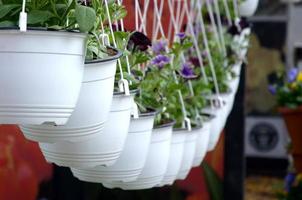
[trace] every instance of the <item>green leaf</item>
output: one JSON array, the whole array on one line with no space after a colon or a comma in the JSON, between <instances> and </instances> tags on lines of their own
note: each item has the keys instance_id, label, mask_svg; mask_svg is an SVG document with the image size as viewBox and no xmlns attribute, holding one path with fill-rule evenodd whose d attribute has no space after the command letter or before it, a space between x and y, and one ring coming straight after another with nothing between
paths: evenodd
<instances>
[{"instance_id":1,"label":"green leaf","mask_svg":"<svg viewBox=\"0 0 302 200\"><path fill-rule=\"evenodd\" d=\"M204 172L207 185L208 189L210 193L211 197L212 200L222 200L223 198L223 193L222 182L218 176L217 174L212 167L205 162L203 162L202 167Z\"/></svg>"},{"instance_id":2,"label":"green leaf","mask_svg":"<svg viewBox=\"0 0 302 200\"><path fill-rule=\"evenodd\" d=\"M1 22L0 23L0 27L8 27L16 25L16 24L13 23L15 22L7 21L3 21Z\"/></svg>"},{"instance_id":3,"label":"green leaf","mask_svg":"<svg viewBox=\"0 0 302 200\"><path fill-rule=\"evenodd\" d=\"M94 24L96 20L96 15L95 10L89 7L84 6L77 4L76 7L75 12L76 20L79 26L80 31L83 32L87 32L91 30L94 26Z\"/></svg>"},{"instance_id":4,"label":"green leaf","mask_svg":"<svg viewBox=\"0 0 302 200\"><path fill-rule=\"evenodd\" d=\"M34 10L29 13L28 14L28 21L27 19L28 24L42 24L51 18L55 16L50 12L48 11Z\"/></svg>"},{"instance_id":5,"label":"green leaf","mask_svg":"<svg viewBox=\"0 0 302 200\"><path fill-rule=\"evenodd\" d=\"M1 5L0 10L0 19L4 17L11 11L16 8L20 7L20 5L18 4L12 4L8 5Z\"/></svg>"}]
</instances>

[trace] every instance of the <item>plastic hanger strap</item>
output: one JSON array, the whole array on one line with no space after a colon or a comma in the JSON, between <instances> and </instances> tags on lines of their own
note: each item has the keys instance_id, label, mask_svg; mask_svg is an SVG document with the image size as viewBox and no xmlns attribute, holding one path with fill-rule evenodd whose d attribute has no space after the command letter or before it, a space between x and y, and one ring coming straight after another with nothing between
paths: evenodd
<instances>
[{"instance_id":1,"label":"plastic hanger strap","mask_svg":"<svg viewBox=\"0 0 302 200\"><path fill-rule=\"evenodd\" d=\"M221 16L220 14L219 3L217 0L213 0L214 4L214 8L215 10L216 16L218 23L218 32L220 36L221 43L223 52L226 57L227 51L226 53L225 41L223 33L223 28L221 19L220 15Z\"/></svg>"},{"instance_id":2,"label":"plastic hanger strap","mask_svg":"<svg viewBox=\"0 0 302 200\"><path fill-rule=\"evenodd\" d=\"M209 47L208 38L206 33L205 26L203 18L201 11L202 10L202 6L199 2L197 5L198 13L198 21L200 24L203 37L203 42L205 46L207 54L206 55L209 61L209 63L213 80L215 89L215 93L216 92L219 97L220 95L220 93L218 81L216 76L216 72L213 61L211 52Z\"/></svg>"},{"instance_id":3,"label":"plastic hanger strap","mask_svg":"<svg viewBox=\"0 0 302 200\"><path fill-rule=\"evenodd\" d=\"M27 13L25 11L26 4L26 0L23 0L22 5L22 9L19 15L19 28L21 32L26 32L27 30Z\"/></svg>"},{"instance_id":4,"label":"plastic hanger strap","mask_svg":"<svg viewBox=\"0 0 302 200\"><path fill-rule=\"evenodd\" d=\"M129 82L125 79L124 78L122 66L120 59L117 60L120 72L121 79L118 84L119 84L119 86L120 92L124 92L126 96L127 95L130 95ZM113 30L112 25L112 23L109 9L108 5L108 1L106 0L104 0L105 4L106 11L109 25L111 35L113 43L115 48L117 47L117 45Z\"/></svg>"}]
</instances>

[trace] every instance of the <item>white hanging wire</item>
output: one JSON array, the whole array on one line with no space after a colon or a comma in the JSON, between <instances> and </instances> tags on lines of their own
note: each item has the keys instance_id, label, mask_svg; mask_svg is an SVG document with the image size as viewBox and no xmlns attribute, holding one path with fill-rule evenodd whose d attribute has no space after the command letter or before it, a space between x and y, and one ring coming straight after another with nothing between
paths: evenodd
<instances>
[{"instance_id":1,"label":"white hanging wire","mask_svg":"<svg viewBox=\"0 0 302 200\"><path fill-rule=\"evenodd\" d=\"M231 26L232 24L232 19L229 7L227 0L223 0L224 8L225 8L226 16L228 21L228 25Z\"/></svg>"},{"instance_id":2,"label":"white hanging wire","mask_svg":"<svg viewBox=\"0 0 302 200\"><path fill-rule=\"evenodd\" d=\"M154 11L155 15L153 16L156 16L155 20L157 23L155 24L159 24L159 21L161 21L163 12L164 2L165 1L161 1L160 3L160 7L159 9L157 5L158 1L156 0L154 0L154 7L155 13ZM155 30L153 30L154 34L153 37L153 41L155 41L157 39L159 31L160 31L161 35L165 35L165 33L163 27L159 25L156 25L155 28Z\"/></svg>"},{"instance_id":3,"label":"white hanging wire","mask_svg":"<svg viewBox=\"0 0 302 200\"><path fill-rule=\"evenodd\" d=\"M129 60L129 56L127 55L125 56L127 71L130 76L131 74L131 69ZM120 19L121 31L125 32L123 31L125 31L124 25L124 23L123 19ZM121 0L117 0L118 5L121 6L122 4ZM125 38L123 40L124 44L125 43L127 42ZM125 44L125 49L126 51L127 47ZM132 84L130 81L130 85Z\"/></svg>"},{"instance_id":4,"label":"white hanging wire","mask_svg":"<svg viewBox=\"0 0 302 200\"><path fill-rule=\"evenodd\" d=\"M143 15L141 14L141 26L139 30L140 31L144 33L146 36L147 34L147 26L146 28L147 22L146 24L148 10L150 2L150 0L145 0L144 3L144 8ZM139 8L140 14L141 12L141 11ZM137 1L137 2L139 5L138 0Z\"/></svg>"},{"instance_id":5,"label":"white hanging wire","mask_svg":"<svg viewBox=\"0 0 302 200\"><path fill-rule=\"evenodd\" d=\"M179 96L179 100L181 105L182 112L184 117L184 122L183 120L182 128L187 128L189 132L190 131L192 130L191 121L188 117L187 111L185 105L182 93L180 90L177 90L178 96ZM160 19L161 17L156 3L154 11L157 16L157 18L159 18L158 22L158 26L161 26L162 28L162 22ZM172 73L175 83L178 84L179 84L179 82L175 71L174 69ZM174 55L172 55L171 60L171 65L173 65ZM174 19L174 14L172 11L171 15L171 19L170 19L171 21L173 17ZM164 32L163 31L162 36L165 39L167 39ZM180 17L176 16L178 20ZM160 0L163 1L165 0ZM172 10L173 12L173 9ZM176 34L176 31L175 32ZM167 52L167 49L166 50Z\"/></svg>"},{"instance_id":6,"label":"white hanging wire","mask_svg":"<svg viewBox=\"0 0 302 200\"><path fill-rule=\"evenodd\" d=\"M218 23L218 30L220 37L222 47L224 56L226 56L227 53L226 50L225 42L222 23L221 18L219 7L219 5L218 0L213 0L214 6L215 11Z\"/></svg>"},{"instance_id":7,"label":"white hanging wire","mask_svg":"<svg viewBox=\"0 0 302 200\"><path fill-rule=\"evenodd\" d=\"M177 15L176 19L179 20L178 22L174 24L175 28L175 32L178 33L180 32L181 26L183 23L185 15L187 16L188 23L191 28L192 22L190 17L191 13L186 10L188 2L185 0L183 4L182 11L177 13ZM202 119L197 108L195 108L196 120L198 123L199 121L201 126L202 124ZM191 80L189 80L188 83L189 90L191 95L194 96L195 96L194 91ZM207 80L205 73L202 62L202 58L200 56L201 66L203 68L201 68L204 73L204 76ZM184 55L183 52L181 56L183 63L187 62ZM193 40L195 40L194 30L192 29L190 30L193 30L192 35ZM181 8L181 3L179 0L178 3L177 7L180 8ZM194 43L197 45L197 51L199 50L198 45L198 43ZM178 11L180 10L179 8ZM199 56L201 55L200 53Z\"/></svg>"},{"instance_id":8,"label":"white hanging wire","mask_svg":"<svg viewBox=\"0 0 302 200\"><path fill-rule=\"evenodd\" d=\"M149 0L145 0L144 6L144 10L142 14L142 12L140 4L138 0L135 0L136 16L137 14L136 23L137 25L136 30L140 32L142 32L146 35L147 34L146 23L147 12L146 9L148 8L149 4ZM140 21L142 23L139 23L139 19Z\"/></svg>"},{"instance_id":9,"label":"white hanging wire","mask_svg":"<svg viewBox=\"0 0 302 200\"><path fill-rule=\"evenodd\" d=\"M212 7L211 3L212 4L211 0L205 0L206 2L206 4L207 8L211 23L212 26L211 27L213 30L214 36L216 40L218 47L221 53L222 51L223 53L222 45L220 41L220 39L218 31L215 20ZM197 2L201 2L198 0L197 0Z\"/></svg>"},{"instance_id":10,"label":"white hanging wire","mask_svg":"<svg viewBox=\"0 0 302 200\"><path fill-rule=\"evenodd\" d=\"M119 87L120 91L125 93L125 95L130 95L129 82L125 79L124 78L122 66L120 59L118 59L118 64L120 72L120 76L121 78L119 82ZM107 0L103 0L105 5L108 21L111 35L114 47L117 48L117 44L115 38L112 26L112 24L110 12L108 5L108 1Z\"/></svg>"},{"instance_id":11,"label":"white hanging wire","mask_svg":"<svg viewBox=\"0 0 302 200\"><path fill-rule=\"evenodd\" d=\"M233 0L234 13L236 18L239 18L239 13L238 0Z\"/></svg>"},{"instance_id":12,"label":"white hanging wire","mask_svg":"<svg viewBox=\"0 0 302 200\"><path fill-rule=\"evenodd\" d=\"M171 41L172 39L173 27L173 23L171 19L170 19L169 23L168 32L168 36L167 37L168 41ZM172 11L173 9L175 5L174 6L174 1L172 2L172 6L170 0L168 0L169 7L172 7ZM173 17L174 19L174 16Z\"/></svg>"},{"instance_id":13,"label":"white hanging wire","mask_svg":"<svg viewBox=\"0 0 302 200\"><path fill-rule=\"evenodd\" d=\"M187 2L187 0L185 0L185 5L183 10L184 10L187 15L188 21L188 26L190 33L191 33L193 42L194 48L196 51L198 60L200 64L200 66L201 72L206 84L210 83L209 82L206 74L205 69L203 65L203 60L201 51L199 47L198 41L197 40L197 36L194 31L193 22L192 17L191 19L190 13L188 9ZM177 27L177 24L174 25Z\"/></svg>"},{"instance_id":14,"label":"white hanging wire","mask_svg":"<svg viewBox=\"0 0 302 200\"><path fill-rule=\"evenodd\" d=\"M203 19L202 10L202 6L203 6L198 0L197 4L197 8L198 12L197 19L200 24L201 29L203 38L203 42L205 46L207 54L206 55L209 61L209 63L213 79L215 90L216 93L219 99L220 99L220 92L218 82L216 75L215 67L213 61L211 53L209 46L208 40L205 28L205 24ZM219 103L221 107L221 102L219 102Z\"/></svg>"}]
</instances>

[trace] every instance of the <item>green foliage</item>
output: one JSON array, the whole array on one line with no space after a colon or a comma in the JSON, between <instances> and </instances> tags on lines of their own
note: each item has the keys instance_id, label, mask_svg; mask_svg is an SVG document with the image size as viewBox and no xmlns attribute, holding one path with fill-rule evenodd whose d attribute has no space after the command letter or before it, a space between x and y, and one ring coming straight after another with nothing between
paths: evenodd
<instances>
[{"instance_id":1,"label":"green foliage","mask_svg":"<svg viewBox=\"0 0 302 200\"><path fill-rule=\"evenodd\" d=\"M211 197L211 200L220 200L224 199L223 196L223 186L222 181L219 177L215 171L210 165L205 162L202 163L202 168L205 176L206 184L207 182L207 187Z\"/></svg>"},{"instance_id":2,"label":"green foliage","mask_svg":"<svg viewBox=\"0 0 302 200\"><path fill-rule=\"evenodd\" d=\"M279 200L297 200L302 199L302 174L299 174L295 176L293 183L287 183L286 181L285 186L286 184L287 188L284 188L284 185L279 186L275 188L276 192L276 196L278 199Z\"/></svg>"},{"instance_id":3,"label":"green foliage","mask_svg":"<svg viewBox=\"0 0 302 200\"><path fill-rule=\"evenodd\" d=\"M274 95L276 95L277 99L278 105L282 107L287 107L293 109L294 109L302 105L302 71L298 72L297 69L292 69L292 70L288 72L288 77L287 77L285 72L271 74L271 79L274 77L273 80L270 80L269 91Z\"/></svg>"},{"instance_id":4,"label":"green foliage","mask_svg":"<svg viewBox=\"0 0 302 200\"><path fill-rule=\"evenodd\" d=\"M28 25L31 27L40 27L58 29L64 29L66 30L79 28L80 32L87 32L92 29L96 19L96 14L94 9L90 7L81 5L75 0L32 0L26 2L26 11L28 14ZM22 7L22 1L17 0L3 1L0 7L0 26L18 26L19 14Z\"/></svg>"}]
</instances>

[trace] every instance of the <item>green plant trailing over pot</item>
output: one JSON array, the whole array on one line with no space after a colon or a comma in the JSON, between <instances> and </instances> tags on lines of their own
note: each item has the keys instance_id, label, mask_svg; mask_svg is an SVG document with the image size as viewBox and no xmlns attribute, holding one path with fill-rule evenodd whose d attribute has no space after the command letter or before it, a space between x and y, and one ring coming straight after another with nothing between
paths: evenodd
<instances>
[{"instance_id":1,"label":"green plant trailing over pot","mask_svg":"<svg viewBox=\"0 0 302 200\"><path fill-rule=\"evenodd\" d=\"M90 31L93 27L96 20L96 14L95 10L90 7L85 5L84 1L70 0L71 1L63 0L32 0L26 2L26 11L28 15L27 23L29 27L53 29L58 30L71 30L78 29L82 32L86 32ZM22 9L22 1L18 0L7 0L3 1L0 1L0 27L10 27L18 25L19 18L19 14ZM91 1L94 2L98 2L95 0ZM89 0L89 5L91 2Z\"/></svg>"},{"instance_id":2,"label":"green plant trailing over pot","mask_svg":"<svg viewBox=\"0 0 302 200\"><path fill-rule=\"evenodd\" d=\"M191 94L188 85L188 80L193 80L198 78L197 70L194 67L190 62L184 62L184 60L180 57L193 46L190 38L183 34L178 34L179 41L173 43L171 48L168 47L168 43L164 40L160 40L152 44L152 48L147 51L145 55L140 55L140 61L143 58L149 58L150 61L140 73L139 68L136 69L139 81L141 80L139 84L140 94L136 99L137 102L141 111L145 111L149 108L156 108L159 112L156 118L156 124L159 125L163 124L168 121L172 120L176 121L175 127L181 127L184 119L178 91L181 91L189 119L195 119L196 115L196 110L200 110L204 105L204 98L197 92L195 96ZM193 125L197 123L193 120Z\"/></svg>"},{"instance_id":3,"label":"green plant trailing over pot","mask_svg":"<svg viewBox=\"0 0 302 200\"><path fill-rule=\"evenodd\" d=\"M110 28L108 26L109 21L107 11L105 5L102 1L97 0L93 0L88 4L96 13L96 19L93 28L89 32L87 46L86 59L90 60L92 59L103 58L108 57L108 54L113 55L117 53L110 48L104 46L109 44L106 44L103 45L102 40L105 42L106 38L101 38L101 35L106 35L110 36ZM123 19L127 15L127 11L125 10L124 6L118 4L113 1L108 1L108 7L110 15L110 21L117 21ZM122 40L126 38L127 34L126 33L122 35L117 39L122 38L118 41ZM110 37L108 43L113 44L112 38ZM118 49L123 49L122 46L117 43Z\"/></svg>"}]
</instances>

